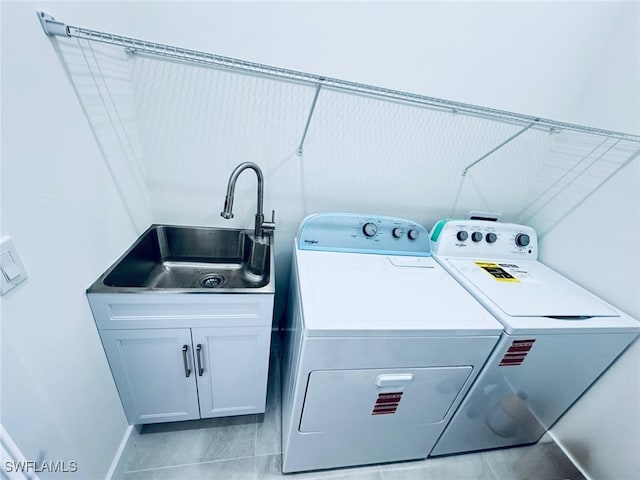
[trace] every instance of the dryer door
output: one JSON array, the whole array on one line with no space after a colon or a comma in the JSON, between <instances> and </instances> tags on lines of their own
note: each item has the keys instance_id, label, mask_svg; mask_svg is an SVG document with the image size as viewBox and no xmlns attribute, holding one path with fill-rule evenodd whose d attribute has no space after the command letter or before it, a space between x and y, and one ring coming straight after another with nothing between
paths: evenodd
<instances>
[{"instance_id":1,"label":"dryer door","mask_svg":"<svg viewBox=\"0 0 640 480\"><path fill-rule=\"evenodd\" d=\"M327 432L344 430L359 431L366 437L377 432L383 434L389 427L413 426L438 423L444 419L457 396L463 387L472 370L471 366L452 367L316 371L310 372L299 431L304 433L311 432Z\"/></svg>"}]
</instances>

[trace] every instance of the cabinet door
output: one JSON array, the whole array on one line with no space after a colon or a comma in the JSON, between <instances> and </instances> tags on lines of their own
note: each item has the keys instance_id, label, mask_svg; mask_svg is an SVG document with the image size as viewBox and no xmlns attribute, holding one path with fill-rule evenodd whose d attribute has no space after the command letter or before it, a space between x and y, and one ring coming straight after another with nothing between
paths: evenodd
<instances>
[{"instance_id":1,"label":"cabinet door","mask_svg":"<svg viewBox=\"0 0 640 480\"><path fill-rule=\"evenodd\" d=\"M129 424L138 424L195 419L199 417L199 411L194 363L190 330L188 329L104 330L100 332L104 347Z\"/></svg>"},{"instance_id":2,"label":"cabinet door","mask_svg":"<svg viewBox=\"0 0 640 480\"><path fill-rule=\"evenodd\" d=\"M260 327L196 328L192 329L193 342L196 358L196 369L202 418L265 412L265 405L271 331L270 326ZM198 364L202 367L200 371Z\"/></svg>"}]
</instances>

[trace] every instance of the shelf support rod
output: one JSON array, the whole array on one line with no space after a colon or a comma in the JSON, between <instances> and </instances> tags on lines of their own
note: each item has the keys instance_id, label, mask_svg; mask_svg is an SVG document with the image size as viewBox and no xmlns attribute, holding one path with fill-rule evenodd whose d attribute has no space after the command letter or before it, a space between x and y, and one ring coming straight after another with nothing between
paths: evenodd
<instances>
[{"instance_id":1,"label":"shelf support rod","mask_svg":"<svg viewBox=\"0 0 640 480\"><path fill-rule=\"evenodd\" d=\"M301 139L297 152L298 157L303 155L303 148L304 144L310 125L311 121L322 85L322 77L318 83L317 83L315 92L310 109L304 130Z\"/></svg>"},{"instance_id":2,"label":"shelf support rod","mask_svg":"<svg viewBox=\"0 0 640 480\"><path fill-rule=\"evenodd\" d=\"M475 166L490 156L494 153L508 144L524 133L535 125L538 120L537 118L533 122L526 126L504 141L492 149L476 160L465 167L462 173L462 176L465 177L468 171Z\"/></svg>"}]
</instances>

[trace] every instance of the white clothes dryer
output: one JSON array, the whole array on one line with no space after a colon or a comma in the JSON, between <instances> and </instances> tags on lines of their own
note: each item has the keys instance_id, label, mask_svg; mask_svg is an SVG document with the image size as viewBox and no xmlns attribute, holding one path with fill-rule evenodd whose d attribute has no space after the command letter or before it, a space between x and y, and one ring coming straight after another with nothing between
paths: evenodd
<instances>
[{"instance_id":1,"label":"white clothes dryer","mask_svg":"<svg viewBox=\"0 0 640 480\"><path fill-rule=\"evenodd\" d=\"M430 454L434 456L535 443L640 334L640 323L538 261L538 244L535 230L529 226L479 220L442 220L432 229L431 238L434 257L452 276L502 323L504 331L490 358Z\"/></svg>"},{"instance_id":2,"label":"white clothes dryer","mask_svg":"<svg viewBox=\"0 0 640 480\"><path fill-rule=\"evenodd\" d=\"M283 358L282 443L283 472L292 472L425 458L497 342L502 326L431 258L428 233L422 226L408 220L389 217L340 213L323 213L307 217L302 223L294 243L290 299Z\"/></svg>"}]
</instances>

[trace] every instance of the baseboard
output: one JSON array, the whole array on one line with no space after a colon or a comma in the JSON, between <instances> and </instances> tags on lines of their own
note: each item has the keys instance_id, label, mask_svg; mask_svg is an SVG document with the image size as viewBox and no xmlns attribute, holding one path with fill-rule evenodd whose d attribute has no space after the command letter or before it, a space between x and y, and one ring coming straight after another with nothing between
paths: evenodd
<instances>
[{"instance_id":1,"label":"baseboard","mask_svg":"<svg viewBox=\"0 0 640 480\"><path fill-rule=\"evenodd\" d=\"M591 480L591 478L571 453L568 449L567 450L552 431L547 431L545 435L548 435L554 442L558 446L585 478L587 480Z\"/></svg>"},{"instance_id":2,"label":"baseboard","mask_svg":"<svg viewBox=\"0 0 640 480\"><path fill-rule=\"evenodd\" d=\"M130 448L135 442L139 433L136 426L129 425L124 434L118 449L115 455L110 468L105 477L105 480L118 480L124 476L125 469L128 458L122 454Z\"/></svg>"}]
</instances>

